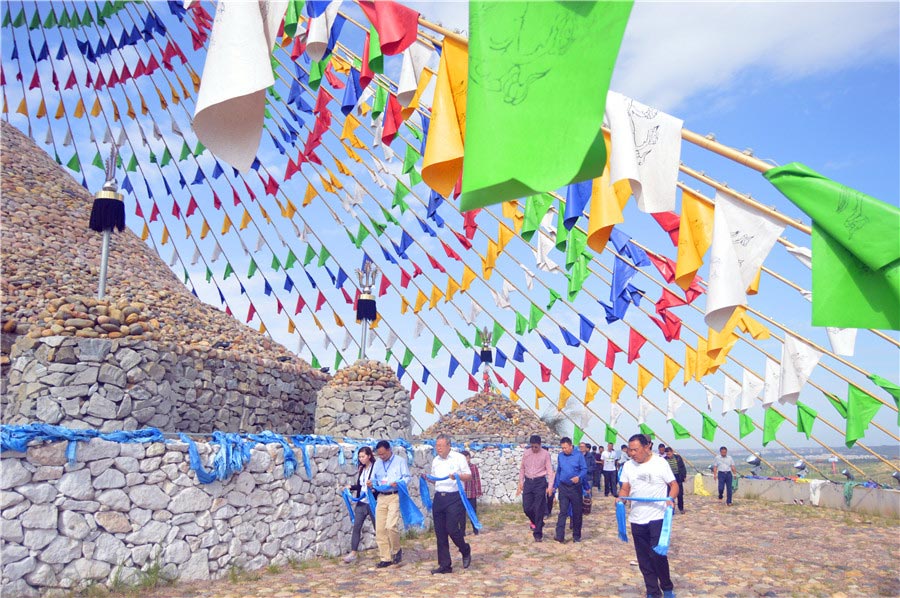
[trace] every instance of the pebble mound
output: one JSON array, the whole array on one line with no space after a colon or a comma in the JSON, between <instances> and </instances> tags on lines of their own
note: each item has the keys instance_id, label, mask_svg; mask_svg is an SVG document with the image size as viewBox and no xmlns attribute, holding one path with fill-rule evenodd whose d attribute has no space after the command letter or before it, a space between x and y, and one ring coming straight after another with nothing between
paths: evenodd
<instances>
[{"instance_id":1,"label":"pebble mound","mask_svg":"<svg viewBox=\"0 0 900 598\"><path fill-rule=\"evenodd\" d=\"M9 363L8 350L17 334L35 337L62 336L165 341L200 349L223 348L248 356L287 360L308 368L307 364L283 347L215 308L200 301L178 280L157 254L129 230L112 234L106 301L95 299L99 272L101 236L87 228L93 196L16 128L3 122L0 162L2 169L2 231L0 299L3 306L0 322L4 335L2 365ZM135 216L126 214L133 223Z\"/></svg>"},{"instance_id":2,"label":"pebble mound","mask_svg":"<svg viewBox=\"0 0 900 598\"><path fill-rule=\"evenodd\" d=\"M480 392L458 404L457 408L446 414L422 433L422 438L433 438L440 433L450 434L453 440L486 440L520 443L527 442L532 433L540 435L544 444L553 444L559 437L538 417L528 410L518 406L503 395L489 392Z\"/></svg>"}]
</instances>

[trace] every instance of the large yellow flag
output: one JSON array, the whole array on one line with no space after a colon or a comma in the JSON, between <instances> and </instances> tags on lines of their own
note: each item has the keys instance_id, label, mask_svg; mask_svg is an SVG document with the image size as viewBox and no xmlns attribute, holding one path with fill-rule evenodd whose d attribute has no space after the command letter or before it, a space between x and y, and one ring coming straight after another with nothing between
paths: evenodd
<instances>
[{"instance_id":1,"label":"large yellow flag","mask_svg":"<svg viewBox=\"0 0 900 598\"><path fill-rule=\"evenodd\" d=\"M467 291L474 280L475 280L476 276L475 272L467 265L466 265L463 272L461 286L461 291Z\"/></svg>"},{"instance_id":2,"label":"large yellow flag","mask_svg":"<svg viewBox=\"0 0 900 598\"><path fill-rule=\"evenodd\" d=\"M452 277L448 275L447 286L445 293L445 303L450 302L456 292L460 289L460 285Z\"/></svg>"},{"instance_id":3,"label":"large yellow flag","mask_svg":"<svg viewBox=\"0 0 900 598\"><path fill-rule=\"evenodd\" d=\"M421 174L427 185L445 197L449 196L461 175L463 162L466 115L466 93L468 73L468 53L466 44L445 37L442 50L432 106L431 119Z\"/></svg>"},{"instance_id":4,"label":"large yellow flag","mask_svg":"<svg viewBox=\"0 0 900 598\"><path fill-rule=\"evenodd\" d=\"M612 378L611 390L610 395L611 399L611 403L615 403L618 401L620 393L624 388L626 384L624 380L617 374L613 371Z\"/></svg>"},{"instance_id":5,"label":"large yellow flag","mask_svg":"<svg viewBox=\"0 0 900 598\"><path fill-rule=\"evenodd\" d=\"M440 300L443 296L443 294L439 288L434 284L431 293L429 305L429 309L434 309Z\"/></svg>"},{"instance_id":6,"label":"large yellow flag","mask_svg":"<svg viewBox=\"0 0 900 598\"><path fill-rule=\"evenodd\" d=\"M413 311L413 313L418 314L421 309L428 300L427 296L420 290L418 291Z\"/></svg>"},{"instance_id":7,"label":"large yellow flag","mask_svg":"<svg viewBox=\"0 0 900 598\"><path fill-rule=\"evenodd\" d=\"M667 355L664 355L664 365L663 384L664 390L668 390L670 384L682 367L678 363Z\"/></svg>"},{"instance_id":8,"label":"large yellow flag","mask_svg":"<svg viewBox=\"0 0 900 598\"><path fill-rule=\"evenodd\" d=\"M571 397L572 393L565 385L561 385L560 390L558 404L558 410L562 412L565 408L568 400Z\"/></svg>"},{"instance_id":9,"label":"large yellow flag","mask_svg":"<svg viewBox=\"0 0 900 598\"><path fill-rule=\"evenodd\" d=\"M610 182L610 166L608 160L601 177L593 180L589 216L587 245L600 254L607 244L613 226L624 221L622 212L631 194L629 179L623 179L613 185ZM604 137L606 143L607 155L611 156L610 140L609 135L605 133Z\"/></svg>"},{"instance_id":10,"label":"large yellow flag","mask_svg":"<svg viewBox=\"0 0 900 598\"><path fill-rule=\"evenodd\" d=\"M302 204L303 208L304 207L308 206L312 200L314 198L319 195L315 187L310 183L308 185Z\"/></svg>"},{"instance_id":11,"label":"large yellow flag","mask_svg":"<svg viewBox=\"0 0 900 598\"><path fill-rule=\"evenodd\" d=\"M594 400L595 396L599 389L599 385L591 378L588 378L587 381L585 393L585 398L584 402L585 406Z\"/></svg>"},{"instance_id":12,"label":"large yellow flag","mask_svg":"<svg viewBox=\"0 0 900 598\"><path fill-rule=\"evenodd\" d=\"M643 395L644 390L648 384L649 384L653 377L650 371L643 367L642 365L638 364L638 373L637 392L638 396Z\"/></svg>"},{"instance_id":13,"label":"large yellow flag","mask_svg":"<svg viewBox=\"0 0 900 598\"><path fill-rule=\"evenodd\" d=\"M686 290L690 285L703 262L703 257L711 244L714 209L712 204L702 201L698 196L691 192L683 190L682 195L682 209L680 218L679 239L677 250L676 275L676 284Z\"/></svg>"}]
</instances>

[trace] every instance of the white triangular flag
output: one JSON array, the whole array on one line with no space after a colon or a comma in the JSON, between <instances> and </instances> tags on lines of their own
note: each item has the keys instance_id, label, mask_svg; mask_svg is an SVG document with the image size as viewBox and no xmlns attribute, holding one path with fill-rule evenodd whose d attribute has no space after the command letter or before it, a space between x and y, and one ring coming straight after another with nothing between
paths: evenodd
<instances>
[{"instance_id":1,"label":"white triangular flag","mask_svg":"<svg viewBox=\"0 0 900 598\"><path fill-rule=\"evenodd\" d=\"M533 287L535 274L527 268L520 266L525 276L525 283L528 290L533 290Z\"/></svg>"},{"instance_id":2,"label":"white triangular flag","mask_svg":"<svg viewBox=\"0 0 900 598\"><path fill-rule=\"evenodd\" d=\"M638 414L638 424L644 424L651 411L651 405L649 401L642 396L639 397Z\"/></svg>"},{"instance_id":3,"label":"white triangular flag","mask_svg":"<svg viewBox=\"0 0 900 598\"><path fill-rule=\"evenodd\" d=\"M345 352L348 348L353 338L351 333L349 329L345 328L345 334L341 349L342 352Z\"/></svg>"},{"instance_id":4,"label":"white triangular flag","mask_svg":"<svg viewBox=\"0 0 900 598\"><path fill-rule=\"evenodd\" d=\"M259 252L265 244L265 240L262 235L261 232L258 232L258 237L255 248L255 252Z\"/></svg>"},{"instance_id":5,"label":"white triangular flag","mask_svg":"<svg viewBox=\"0 0 900 598\"><path fill-rule=\"evenodd\" d=\"M398 338L394 331L390 330L388 337L385 343L386 349L391 349L394 344L398 339Z\"/></svg>"},{"instance_id":6,"label":"white triangular flag","mask_svg":"<svg viewBox=\"0 0 900 598\"><path fill-rule=\"evenodd\" d=\"M48 127L44 143L47 145L51 145L53 142L52 127Z\"/></svg>"},{"instance_id":7,"label":"white triangular flag","mask_svg":"<svg viewBox=\"0 0 900 598\"><path fill-rule=\"evenodd\" d=\"M725 326L736 307L747 304L746 290L751 285L766 257L783 231L785 226L773 218L726 193L716 192L714 220L708 283L705 323L718 332Z\"/></svg>"},{"instance_id":8,"label":"white triangular flag","mask_svg":"<svg viewBox=\"0 0 900 598\"><path fill-rule=\"evenodd\" d=\"M297 355L300 355L303 351L306 346L306 342L302 336L299 336L298 341Z\"/></svg>"},{"instance_id":9,"label":"white triangular flag","mask_svg":"<svg viewBox=\"0 0 900 598\"><path fill-rule=\"evenodd\" d=\"M621 407L616 403L611 403L610 408L610 427L615 427L616 423L623 411Z\"/></svg>"},{"instance_id":10,"label":"white triangular flag","mask_svg":"<svg viewBox=\"0 0 900 598\"><path fill-rule=\"evenodd\" d=\"M765 386L764 381L747 369L744 369L742 382L741 395L741 404L740 411L745 412L752 408L755 400L763 390Z\"/></svg>"},{"instance_id":11,"label":"white triangular flag","mask_svg":"<svg viewBox=\"0 0 900 598\"><path fill-rule=\"evenodd\" d=\"M737 382L726 376L724 383L724 387L722 396L723 400L723 405L722 414L724 415L736 409L738 399L741 397L742 390L741 386Z\"/></svg>"},{"instance_id":12,"label":"white triangular flag","mask_svg":"<svg viewBox=\"0 0 900 598\"><path fill-rule=\"evenodd\" d=\"M327 333L324 333L323 349L328 349L332 344L330 337Z\"/></svg>"},{"instance_id":13,"label":"white triangular flag","mask_svg":"<svg viewBox=\"0 0 900 598\"><path fill-rule=\"evenodd\" d=\"M171 118L171 126L172 132L183 138L183 134L179 126L174 118Z\"/></svg>"},{"instance_id":14,"label":"white triangular flag","mask_svg":"<svg viewBox=\"0 0 900 598\"><path fill-rule=\"evenodd\" d=\"M509 301L508 297L504 297L503 295L492 288L488 288L491 294L497 307L502 308L511 308L511 305Z\"/></svg>"},{"instance_id":15,"label":"white triangular flag","mask_svg":"<svg viewBox=\"0 0 900 598\"><path fill-rule=\"evenodd\" d=\"M216 241L215 245L211 258L211 263L215 263L218 260L222 253L222 249L220 245Z\"/></svg>"},{"instance_id":16,"label":"white triangular flag","mask_svg":"<svg viewBox=\"0 0 900 598\"><path fill-rule=\"evenodd\" d=\"M119 135L117 141L117 146L121 147L124 145L127 138L126 132L124 127L123 126L120 130Z\"/></svg>"},{"instance_id":17,"label":"white triangular flag","mask_svg":"<svg viewBox=\"0 0 900 598\"><path fill-rule=\"evenodd\" d=\"M666 419L669 420L674 419L677 410L684 404L684 400L675 394L670 388L667 395L667 408Z\"/></svg>"},{"instance_id":18,"label":"white triangular flag","mask_svg":"<svg viewBox=\"0 0 900 598\"><path fill-rule=\"evenodd\" d=\"M712 412L713 404L713 397L717 394L709 385L703 384L706 394L707 411Z\"/></svg>"},{"instance_id":19,"label":"white triangular flag","mask_svg":"<svg viewBox=\"0 0 900 598\"><path fill-rule=\"evenodd\" d=\"M508 300L511 292L516 292L516 289L508 279L504 279L502 286L502 292L504 297Z\"/></svg>"},{"instance_id":20,"label":"white triangular flag","mask_svg":"<svg viewBox=\"0 0 900 598\"><path fill-rule=\"evenodd\" d=\"M763 394L763 408L769 408L773 403L779 399L781 373L781 369L778 363L768 357L766 360L764 389Z\"/></svg>"},{"instance_id":21,"label":"white triangular flag","mask_svg":"<svg viewBox=\"0 0 900 598\"><path fill-rule=\"evenodd\" d=\"M172 255L169 262L170 267L174 267L175 264L178 256L177 254L177 250L178 249L174 248L173 249Z\"/></svg>"},{"instance_id":22,"label":"white triangular flag","mask_svg":"<svg viewBox=\"0 0 900 598\"><path fill-rule=\"evenodd\" d=\"M157 140L161 140L163 139L163 135L160 130L156 121L153 121L152 129L152 133L155 139Z\"/></svg>"},{"instance_id":23,"label":"white triangular flag","mask_svg":"<svg viewBox=\"0 0 900 598\"><path fill-rule=\"evenodd\" d=\"M549 253L556 247L553 239L541 231L538 231L537 237L538 239L537 247L531 248L534 253L537 266L540 269L547 272L563 272L559 265L549 258Z\"/></svg>"},{"instance_id":24,"label":"white triangular flag","mask_svg":"<svg viewBox=\"0 0 900 598\"><path fill-rule=\"evenodd\" d=\"M422 71L434 53L433 46L417 41L402 52L402 62L396 97L401 107L407 107L414 96L417 89Z\"/></svg>"},{"instance_id":25,"label":"white triangular flag","mask_svg":"<svg viewBox=\"0 0 900 598\"><path fill-rule=\"evenodd\" d=\"M306 40L307 45L306 50L307 54L312 61L317 62L322 60L326 52L331 31L332 26L338 14L342 0L335 0L331 2L319 16L309 19Z\"/></svg>"},{"instance_id":26,"label":"white triangular flag","mask_svg":"<svg viewBox=\"0 0 900 598\"><path fill-rule=\"evenodd\" d=\"M195 105L193 128L200 142L217 157L243 172L249 169L259 149L266 102L266 90L274 84L271 56L277 33L287 7L287 0L270 0L255 2L219 2L207 50L200 87Z\"/></svg>"},{"instance_id":27,"label":"white triangular flag","mask_svg":"<svg viewBox=\"0 0 900 598\"><path fill-rule=\"evenodd\" d=\"M371 348L375 340L375 334L369 334L367 337L367 348Z\"/></svg>"},{"instance_id":28,"label":"white triangular flag","mask_svg":"<svg viewBox=\"0 0 900 598\"><path fill-rule=\"evenodd\" d=\"M809 248L798 246L786 248L788 252L798 259L803 264L808 268L812 268L812 254Z\"/></svg>"},{"instance_id":29,"label":"white triangular flag","mask_svg":"<svg viewBox=\"0 0 900 598\"><path fill-rule=\"evenodd\" d=\"M790 334L785 334L784 343L782 349L779 401L796 405L801 390L807 381L822 355L822 353L803 341Z\"/></svg>"},{"instance_id":30,"label":"white triangular flag","mask_svg":"<svg viewBox=\"0 0 900 598\"><path fill-rule=\"evenodd\" d=\"M675 210L676 201L675 192L680 160L682 120L656 110L615 92L610 91L607 96L606 109L606 118L610 125L612 154L610 158L612 183L626 178L631 181L631 188L640 210L647 213L655 213Z\"/></svg>"},{"instance_id":31,"label":"white triangular flag","mask_svg":"<svg viewBox=\"0 0 900 598\"><path fill-rule=\"evenodd\" d=\"M386 163L392 163L396 155L396 154L389 145L383 143L382 148ZM383 125L382 130L383 132Z\"/></svg>"},{"instance_id":32,"label":"white triangular flag","mask_svg":"<svg viewBox=\"0 0 900 598\"><path fill-rule=\"evenodd\" d=\"M835 354L843 356L853 356L855 352L855 343L858 329L852 328L838 328L828 327L826 330L832 350Z\"/></svg>"},{"instance_id":33,"label":"white triangular flag","mask_svg":"<svg viewBox=\"0 0 900 598\"><path fill-rule=\"evenodd\" d=\"M96 139L93 128L89 126L89 141L95 144L96 144Z\"/></svg>"},{"instance_id":34,"label":"white triangular flag","mask_svg":"<svg viewBox=\"0 0 900 598\"><path fill-rule=\"evenodd\" d=\"M425 328L425 324L423 320L416 314L416 321L414 333L414 338L420 337L423 332Z\"/></svg>"},{"instance_id":35,"label":"white triangular flag","mask_svg":"<svg viewBox=\"0 0 900 598\"><path fill-rule=\"evenodd\" d=\"M113 136L110 128L108 124L107 127L103 137L103 143L112 143L113 141Z\"/></svg>"},{"instance_id":36,"label":"white triangular flag","mask_svg":"<svg viewBox=\"0 0 900 598\"><path fill-rule=\"evenodd\" d=\"M195 245L195 247L191 262L191 265L195 265L198 263L200 256L200 251L199 246Z\"/></svg>"},{"instance_id":37,"label":"white triangular flag","mask_svg":"<svg viewBox=\"0 0 900 598\"><path fill-rule=\"evenodd\" d=\"M72 144L73 140L71 129L70 129L66 131L66 135L64 137L63 144L62 142L63 147L66 147Z\"/></svg>"}]
</instances>

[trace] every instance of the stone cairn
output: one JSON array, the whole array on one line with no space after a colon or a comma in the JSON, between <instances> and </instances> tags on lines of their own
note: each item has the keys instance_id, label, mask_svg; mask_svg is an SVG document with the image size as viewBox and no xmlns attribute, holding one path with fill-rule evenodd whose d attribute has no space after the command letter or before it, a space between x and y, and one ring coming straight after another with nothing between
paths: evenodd
<instances>
[{"instance_id":1,"label":"stone cairn","mask_svg":"<svg viewBox=\"0 0 900 598\"><path fill-rule=\"evenodd\" d=\"M411 421L409 393L401 384L392 369L384 363L372 360L360 360L336 373L330 382L319 391L316 410L315 425L315 434L361 438L409 438L411 434Z\"/></svg>"}]
</instances>

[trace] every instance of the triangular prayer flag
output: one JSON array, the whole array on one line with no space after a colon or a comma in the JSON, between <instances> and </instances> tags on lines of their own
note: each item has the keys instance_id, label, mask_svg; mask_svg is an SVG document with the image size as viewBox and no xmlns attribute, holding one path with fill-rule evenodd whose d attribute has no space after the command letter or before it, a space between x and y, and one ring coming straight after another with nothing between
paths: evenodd
<instances>
[{"instance_id":1,"label":"triangular prayer flag","mask_svg":"<svg viewBox=\"0 0 900 598\"><path fill-rule=\"evenodd\" d=\"M468 51L466 45L451 38L444 38L431 113L432 115L427 138L421 175L427 185L444 197L449 197L461 175L463 163L463 148L466 132L467 110L466 101L468 78Z\"/></svg>"},{"instance_id":2,"label":"triangular prayer flag","mask_svg":"<svg viewBox=\"0 0 900 598\"><path fill-rule=\"evenodd\" d=\"M604 438L607 443L615 443L618 437L618 431L611 426L607 424L605 427Z\"/></svg>"},{"instance_id":3,"label":"triangular prayer flag","mask_svg":"<svg viewBox=\"0 0 900 598\"><path fill-rule=\"evenodd\" d=\"M690 432L674 419L669 419L672 426L675 439L680 440L687 439L691 437Z\"/></svg>"},{"instance_id":4,"label":"triangular prayer flag","mask_svg":"<svg viewBox=\"0 0 900 598\"><path fill-rule=\"evenodd\" d=\"M617 374L614 371L612 375L612 380L610 394L610 399L612 403L616 403L618 401L621 391L625 388L626 384L624 379L623 379Z\"/></svg>"},{"instance_id":5,"label":"triangular prayer flag","mask_svg":"<svg viewBox=\"0 0 900 598\"><path fill-rule=\"evenodd\" d=\"M854 385L850 384L848 388L847 411L847 419L845 437L845 443L848 448L852 447L859 439L863 438L866 430L883 403L874 397Z\"/></svg>"},{"instance_id":6,"label":"triangular prayer flag","mask_svg":"<svg viewBox=\"0 0 900 598\"><path fill-rule=\"evenodd\" d=\"M805 434L807 439L809 439L811 434L813 425L817 416L817 411L798 401L797 404L797 431Z\"/></svg>"},{"instance_id":7,"label":"triangular prayer flag","mask_svg":"<svg viewBox=\"0 0 900 598\"><path fill-rule=\"evenodd\" d=\"M664 390L668 389L671 382L677 375L681 368L680 364L679 364L667 355L664 355L664 362L663 385Z\"/></svg>"},{"instance_id":8,"label":"triangular prayer flag","mask_svg":"<svg viewBox=\"0 0 900 598\"><path fill-rule=\"evenodd\" d=\"M640 356L640 348L646 343L646 339L642 335L632 328L629 329L629 343L627 355L627 362L630 363Z\"/></svg>"},{"instance_id":9,"label":"triangular prayer flag","mask_svg":"<svg viewBox=\"0 0 900 598\"><path fill-rule=\"evenodd\" d=\"M754 431L755 427L752 420L748 414L741 412L739 415L739 434L741 439L742 439Z\"/></svg>"},{"instance_id":10,"label":"triangular prayer flag","mask_svg":"<svg viewBox=\"0 0 900 598\"><path fill-rule=\"evenodd\" d=\"M766 446L770 442L776 438L777 431L786 418L772 407L768 409L766 409L763 430L763 446Z\"/></svg>"},{"instance_id":11,"label":"triangular prayer flag","mask_svg":"<svg viewBox=\"0 0 900 598\"><path fill-rule=\"evenodd\" d=\"M705 413L701 413L703 419L702 438L710 442L714 442L715 433L718 426L718 423Z\"/></svg>"},{"instance_id":12,"label":"triangular prayer flag","mask_svg":"<svg viewBox=\"0 0 900 598\"><path fill-rule=\"evenodd\" d=\"M690 285L703 262L703 257L711 244L714 215L714 206L700 199L695 193L682 190L682 206L677 259L676 263L675 278L676 284L683 289L687 289Z\"/></svg>"},{"instance_id":13,"label":"triangular prayer flag","mask_svg":"<svg viewBox=\"0 0 900 598\"><path fill-rule=\"evenodd\" d=\"M653 378L651 372L639 364L638 367L638 373L637 392L638 396L643 395L644 390Z\"/></svg>"}]
</instances>

